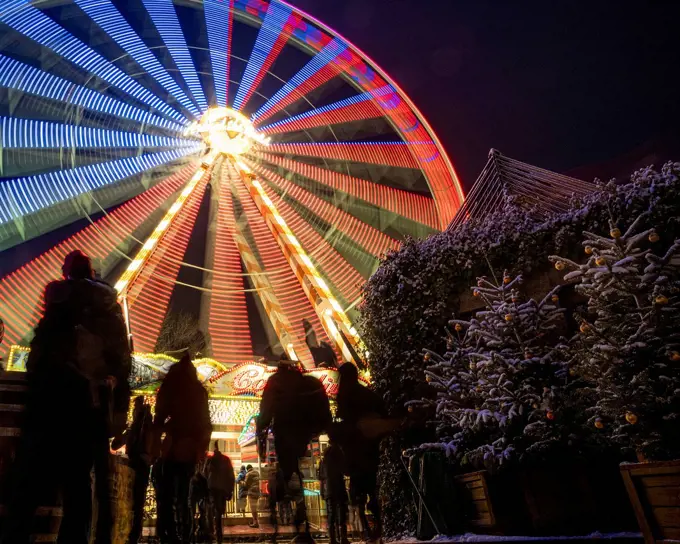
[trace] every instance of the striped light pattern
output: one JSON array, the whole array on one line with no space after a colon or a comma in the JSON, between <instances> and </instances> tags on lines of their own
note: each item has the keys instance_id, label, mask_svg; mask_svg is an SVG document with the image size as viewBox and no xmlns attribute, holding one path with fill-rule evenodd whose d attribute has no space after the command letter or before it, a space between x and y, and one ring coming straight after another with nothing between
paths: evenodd
<instances>
[{"instance_id":1,"label":"striped light pattern","mask_svg":"<svg viewBox=\"0 0 680 544\"><path fill-rule=\"evenodd\" d=\"M183 212L163 230L154 246L153 252L143 260L144 264L138 276L132 277L132 283L124 285L122 289L128 301L129 311L129 323L133 338L135 349L146 352L153 352L168 308L168 304L193 230L203 194L209 178L209 174L200 169L192 178L193 188L183 203ZM121 292L120 280L115 286ZM144 245L151 245L151 236ZM198 182L194 182L197 174L200 176ZM141 256L137 254L133 263Z\"/></svg>"},{"instance_id":2,"label":"striped light pattern","mask_svg":"<svg viewBox=\"0 0 680 544\"><path fill-rule=\"evenodd\" d=\"M125 203L64 241L0 280L0 303L3 308L3 317L6 327L5 345L25 343L40 316L43 290L48 282L61 277L61 267L65 255L76 249L81 249L93 258L102 261L117 258L116 249L127 240L131 232L136 230L176 191L183 185L195 170L194 166L188 166L141 194Z\"/></svg>"},{"instance_id":3,"label":"striped light pattern","mask_svg":"<svg viewBox=\"0 0 680 544\"><path fill-rule=\"evenodd\" d=\"M292 31L297 25L300 19L298 15L294 14L290 7L274 0L269 3L266 15L264 19L251 54L249 58L233 104L234 109L240 110L245 106L271 66L280 53Z\"/></svg>"},{"instance_id":4,"label":"striped light pattern","mask_svg":"<svg viewBox=\"0 0 680 544\"><path fill-rule=\"evenodd\" d=\"M299 241L321 274L329 283L330 288L349 305L355 303L361 296L361 286L366 281L359 273L331 244L329 239L318 233L315 229L310 227L308 218L304 217L273 190L265 185L264 188L267 195L272 201L277 210L284 219Z\"/></svg>"},{"instance_id":5,"label":"striped light pattern","mask_svg":"<svg viewBox=\"0 0 680 544\"><path fill-rule=\"evenodd\" d=\"M415 194L408 191L397 189L316 166L267 153L259 153L257 157L268 162L342 192L381 208L436 229L440 226L434 201L431 197Z\"/></svg>"},{"instance_id":6,"label":"striped light pattern","mask_svg":"<svg viewBox=\"0 0 680 544\"><path fill-rule=\"evenodd\" d=\"M257 252L263 270L269 274L270 282L277 300L292 326L294 347L301 362L307 369L314 365L310 350L305 345L295 340L305 338L305 331L302 323L302 319L308 319L316 331L325 331L312 304L308 298L301 295L299 282L277 242L272 236L270 229L264 220L244 183L237 183L234 187L238 198L242 206L243 213L239 219L247 222L250 231L248 241Z\"/></svg>"},{"instance_id":7,"label":"striped light pattern","mask_svg":"<svg viewBox=\"0 0 680 544\"><path fill-rule=\"evenodd\" d=\"M112 3L99 0L75 0L76 4L104 31L171 95L178 100L180 104L197 117L200 113L194 104L161 64Z\"/></svg>"},{"instance_id":8,"label":"striped light pattern","mask_svg":"<svg viewBox=\"0 0 680 544\"><path fill-rule=\"evenodd\" d=\"M195 147L154 153L69 169L4 181L0 181L0 224L10 221L19 216L33 213L62 201L76 197L81 194L104 186L170 162L200 150L200 145Z\"/></svg>"},{"instance_id":9,"label":"striped light pattern","mask_svg":"<svg viewBox=\"0 0 680 544\"><path fill-rule=\"evenodd\" d=\"M154 252L161 239L172 225L173 221L194 191L201 180L205 176L207 167L209 166L211 161L207 161L204 165L197 169L189 182L163 217L147 240L139 250L136 255L118 281L115 287L121 297L126 295L126 292L139 273L144 264Z\"/></svg>"},{"instance_id":10,"label":"striped light pattern","mask_svg":"<svg viewBox=\"0 0 680 544\"><path fill-rule=\"evenodd\" d=\"M9 117L0 117L0 143L3 148L151 148L164 147L196 149L200 142L184 139L136 133L93 128L81 126Z\"/></svg>"},{"instance_id":11,"label":"striped light pattern","mask_svg":"<svg viewBox=\"0 0 680 544\"><path fill-rule=\"evenodd\" d=\"M10 0L2 7L15 9L0 15L0 21L6 24L18 32L42 45L51 49L56 53L96 76L110 85L120 89L143 103L150 105L177 121L184 122L185 118L179 113L95 51L77 39L47 16L37 9L29 4L29 0Z\"/></svg>"},{"instance_id":12,"label":"striped light pattern","mask_svg":"<svg viewBox=\"0 0 680 544\"><path fill-rule=\"evenodd\" d=\"M420 168L418 161L411 152L412 145L401 142L362 142L358 143L346 142L316 142L314 143L281 143L273 144L266 148L269 152L331 159L382 165L396 167L416 169ZM432 142L419 143L420 146L436 149Z\"/></svg>"},{"instance_id":13,"label":"striped light pattern","mask_svg":"<svg viewBox=\"0 0 680 544\"><path fill-rule=\"evenodd\" d=\"M202 113L208 108L203 89L197 73L181 28L172 0L142 0L145 7L179 70Z\"/></svg>"},{"instance_id":14,"label":"striped light pattern","mask_svg":"<svg viewBox=\"0 0 680 544\"><path fill-rule=\"evenodd\" d=\"M383 112L374 102L374 93L363 93L358 95L318 108L260 128L262 132L269 134L299 131L311 128L381 117Z\"/></svg>"},{"instance_id":15,"label":"striped light pattern","mask_svg":"<svg viewBox=\"0 0 680 544\"><path fill-rule=\"evenodd\" d=\"M228 161L224 161L220 170L219 194L215 230L215 239L212 269L212 289L208 325L212 349L212 356L223 362L236 364L253 356L248 315L243 285L240 250L234 239L236 228L233 206L231 184L235 176L234 168L229 168Z\"/></svg>"},{"instance_id":16,"label":"striped light pattern","mask_svg":"<svg viewBox=\"0 0 680 544\"><path fill-rule=\"evenodd\" d=\"M101 93L76 84L0 54L0 86L19 91L77 106L96 112L174 131L179 132L183 129L182 125L136 107L126 102L115 99Z\"/></svg>"},{"instance_id":17,"label":"striped light pattern","mask_svg":"<svg viewBox=\"0 0 680 544\"><path fill-rule=\"evenodd\" d=\"M374 256L380 256L391 249L396 249L398 241L390 237L373 227L362 222L348 213L306 190L302 187L298 186L279 175L251 162L247 163L259 176L268 179L288 197L293 199L308 209L314 214L350 238Z\"/></svg>"},{"instance_id":18,"label":"striped light pattern","mask_svg":"<svg viewBox=\"0 0 680 544\"><path fill-rule=\"evenodd\" d=\"M215 88L217 106L227 107L228 103L231 45L233 29L233 0L204 0L203 6L209 43L213 77Z\"/></svg>"},{"instance_id":19,"label":"striped light pattern","mask_svg":"<svg viewBox=\"0 0 680 544\"><path fill-rule=\"evenodd\" d=\"M237 162L242 178L254 201L297 277L302 287L318 315L328 335L334 342L346 361L352 361L354 357L342 337L347 338L356 353L363 353L363 348L358 334L338 302L333 296L327 284L320 275L309 257L278 211L260 183L246 164L242 162Z\"/></svg>"},{"instance_id":20,"label":"striped light pattern","mask_svg":"<svg viewBox=\"0 0 680 544\"><path fill-rule=\"evenodd\" d=\"M253 114L252 119L254 123L259 123L310 92L336 75L338 71L331 62L342 52L346 49L346 45L334 38L302 68L257 111Z\"/></svg>"}]
</instances>

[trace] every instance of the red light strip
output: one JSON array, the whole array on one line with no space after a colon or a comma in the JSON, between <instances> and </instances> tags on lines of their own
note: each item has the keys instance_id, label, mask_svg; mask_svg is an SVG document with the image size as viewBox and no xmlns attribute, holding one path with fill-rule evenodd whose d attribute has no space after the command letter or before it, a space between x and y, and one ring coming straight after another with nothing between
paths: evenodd
<instances>
[{"instance_id":1,"label":"red light strip","mask_svg":"<svg viewBox=\"0 0 680 544\"><path fill-rule=\"evenodd\" d=\"M361 286L366 281L361 275L328 241L309 225L309 221L305 219L270 188L263 185L267 194L292 231L299 239L306 252L322 270L325 279L331 283L349 305L361 297Z\"/></svg>"},{"instance_id":2,"label":"red light strip","mask_svg":"<svg viewBox=\"0 0 680 544\"><path fill-rule=\"evenodd\" d=\"M269 180L298 202L309 209L316 215L336 228L360 245L374 256L380 256L389 250L398 247L399 242L337 207L311 193L305 189L295 184L255 163L248 161L246 162L255 172Z\"/></svg>"},{"instance_id":3,"label":"red light strip","mask_svg":"<svg viewBox=\"0 0 680 544\"><path fill-rule=\"evenodd\" d=\"M306 318L312 325L319 338L328 341L333 345L332 341L325 336L325 330L322 326L316 312L306 296L302 296L300 292L300 284L282 251L262 217L248 190L241 182L235 185L238 197L244 211L252 236L252 241L257 249L264 270L270 274L270 281L273 286L275 295L285 314L291 323L294 337L303 341L306 337L302 322ZM294 346L303 365L308 368L315 366L309 350L302 351L299 347L299 342Z\"/></svg>"},{"instance_id":4,"label":"red light strip","mask_svg":"<svg viewBox=\"0 0 680 544\"><path fill-rule=\"evenodd\" d=\"M374 205L435 229L440 227L434 200L430 197L415 194L408 191L396 189L369 181L272 154L259 152L258 157L271 163L345 193Z\"/></svg>"},{"instance_id":5,"label":"red light strip","mask_svg":"<svg viewBox=\"0 0 680 544\"><path fill-rule=\"evenodd\" d=\"M362 102L341 107L329 111L311 110L309 115L299 119L293 118L279 122L267 127L262 127L261 132L268 135L300 131L317 127L377 118L383 116L383 111L371 100L367 100Z\"/></svg>"},{"instance_id":6,"label":"red light strip","mask_svg":"<svg viewBox=\"0 0 680 544\"><path fill-rule=\"evenodd\" d=\"M263 270L248 241L247 237L240 224L234 221L233 237L247 271L251 274L251 280L263 305L278 338L283 348L292 360L298 360L298 351L305 360L311 360L311 355L306 344L294 334L293 329L277 298L268 276ZM229 164L230 175L233 179L238 178L238 172Z\"/></svg>"},{"instance_id":7,"label":"red light strip","mask_svg":"<svg viewBox=\"0 0 680 544\"><path fill-rule=\"evenodd\" d=\"M233 232L236 227L233 206L231 186L233 180L237 178L237 174L230 169L229 161L224 160L220 173L219 200L217 216L213 268L215 272L212 279L212 292L210 297L209 330L211 338L213 357L224 363L235 364L253 358L251 337L244 291L240 253L233 236Z\"/></svg>"},{"instance_id":8,"label":"red light strip","mask_svg":"<svg viewBox=\"0 0 680 544\"><path fill-rule=\"evenodd\" d=\"M397 143L360 143L342 142L340 143L276 143L259 149L274 153L323 158L382 165L405 168L420 169L420 166L409 150L409 145ZM434 148L433 144L419 144L425 146Z\"/></svg>"},{"instance_id":9,"label":"red light strip","mask_svg":"<svg viewBox=\"0 0 680 544\"><path fill-rule=\"evenodd\" d=\"M205 188L211 174L211 169L208 169L184 203L181 214L172 222L158 242L154 251L146 261L141 271L131 282L127 288L126 297L128 302L130 326L134 341L135 350L143 352L153 352L166 314L170 297L191 236Z\"/></svg>"},{"instance_id":10,"label":"red light strip","mask_svg":"<svg viewBox=\"0 0 680 544\"><path fill-rule=\"evenodd\" d=\"M118 258L116 248L126 240L130 234L140 227L161 205L187 181L195 170L195 164L186 167L87 226L77 233L0 280L0 301L2 305L2 316L6 326L5 345L24 343L39 319L42 312L44 286L51 281L61 278L61 265L66 254L76 249L81 249L94 259L102 261Z\"/></svg>"}]
</instances>

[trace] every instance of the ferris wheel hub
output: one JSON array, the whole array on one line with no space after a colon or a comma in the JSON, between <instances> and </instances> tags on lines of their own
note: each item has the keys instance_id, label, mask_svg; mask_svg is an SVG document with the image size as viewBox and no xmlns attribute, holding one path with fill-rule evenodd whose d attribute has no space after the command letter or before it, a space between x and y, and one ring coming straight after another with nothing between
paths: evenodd
<instances>
[{"instance_id":1,"label":"ferris wheel hub","mask_svg":"<svg viewBox=\"0 0 680 544\"><path fill-rule=\"evenodd\" d=\"M250 120L240 112L226 107L211 107L204 113L199 122L190 124L186 131L187 135L193 135L202 137L207 146L217 153L233 156L239 156L249 152L258 144L267 146L271 140L262 133L257 131Z\"/></svg>"}]
</instances>

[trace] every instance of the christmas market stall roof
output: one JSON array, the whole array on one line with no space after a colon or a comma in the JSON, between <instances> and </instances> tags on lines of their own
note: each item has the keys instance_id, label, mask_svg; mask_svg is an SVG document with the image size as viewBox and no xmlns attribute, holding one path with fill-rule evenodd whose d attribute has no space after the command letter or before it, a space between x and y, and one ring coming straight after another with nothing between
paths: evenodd
<instances>
[{"instance_id":1,"label":"christmas market stall roof","mask_svg":"<svg viewBox=\"0 0 680 544\"><path fill-rule=\"evenodd\" d=\"M482 219L502 206L506 196L512 196L530 213L540 215L567 211L571 198L584 196L594 190L594 184L547 170L507 157L495 149L490 149L488 161L467 196L465 201L449 225L447 230L451 230L470 219Z\"/></svg>"}]
</instances>

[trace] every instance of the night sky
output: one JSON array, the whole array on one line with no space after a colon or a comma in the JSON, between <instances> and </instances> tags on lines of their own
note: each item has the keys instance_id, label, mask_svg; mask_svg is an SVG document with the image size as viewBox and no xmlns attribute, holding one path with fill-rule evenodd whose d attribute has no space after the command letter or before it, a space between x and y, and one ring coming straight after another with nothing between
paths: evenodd
<instances>
[{"instance_id":1,"label":"night sky","mask_svg":"<svg viewBox=\"0 0 680 544\"><path fill-rule=\"evenodd\" d=\"M486 161L489 148L493 147L514 158L563 172L623 156L644 145L676 146L680 117L679 96L680 40L680 2L548 0L537 2L509 0L290 0L293 4L329 25L375 60L412 98L441 138L465 186L469 188Z\"/></svg>"}]
</instances>

